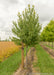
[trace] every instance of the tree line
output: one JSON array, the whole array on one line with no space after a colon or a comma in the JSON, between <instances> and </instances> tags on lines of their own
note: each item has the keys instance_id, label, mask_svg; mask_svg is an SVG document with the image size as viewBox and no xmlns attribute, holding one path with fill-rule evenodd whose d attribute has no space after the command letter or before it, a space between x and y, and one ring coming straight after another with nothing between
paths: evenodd
<instances>
[{"instance_id":1,"label":"tree line","mask_svg":"<svg viewBox=\"0 0 54 75\"><path fill-rule=\"evenodd\" d=\"M52 42L52 46L53 48L54 36L54 20L52 19L43 30L41 34L41 41L49 42L49 45L51 41Z\"/></svg>"}]
</instances>

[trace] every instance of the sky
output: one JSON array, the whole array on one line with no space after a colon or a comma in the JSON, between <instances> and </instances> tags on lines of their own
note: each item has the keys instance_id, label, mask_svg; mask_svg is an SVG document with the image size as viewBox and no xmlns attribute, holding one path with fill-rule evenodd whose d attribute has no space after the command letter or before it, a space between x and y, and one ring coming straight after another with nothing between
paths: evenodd
<instances>
[{"instance_id":1,"label":"sky","mask_svg":"<svg viewBox=\"0 0 54 75\"><path fill-rule=\"evenodd\" d=\"M39 21L41 25L42 23L42 29L47 25L52 18L54 18L54 0L0 0L0 36L2 40L7 39L5 38L9 38L9 36L13 36L11 29L12 29L12 21L17 21L17 16L18 12L22 12L26 7L27 9L28 4L33 5L35 5L35 8L36 12L39 16Z\"/></svg>"}]
</instances>

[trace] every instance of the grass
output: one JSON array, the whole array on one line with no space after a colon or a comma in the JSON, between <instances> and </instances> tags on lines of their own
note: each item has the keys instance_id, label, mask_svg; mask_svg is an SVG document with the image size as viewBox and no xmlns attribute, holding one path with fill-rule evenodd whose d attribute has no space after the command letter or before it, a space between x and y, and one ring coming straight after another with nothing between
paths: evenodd
<instances>
[{"instance_id":1,"label":"grass","mask_svg":"<svg viewBox=\"0 0 54 75\"><path fill-rule=\"evenodd\" d=\"M54 47L52 48L52 46L46 45L44 45L50 48L51 49L54 49Z\"/></svg>"},{"instance_id":2,"label":"grass","mask_svg":"<svg viewBox=\"0 0 54 75\"><path fill-rule=\"evenodd\" d=\"M51 46L48 45L44 43L42 44L50 48L51 49L53 49L54 49L54 42L53 44L53 48L52 48L52 43L50 41L50 44Z\"/></svg>"},{"instance_id":3,"label":"grass","mask_svg":"<svg viewBox=\"0 0 54 75\"><path fill-rule=\"evenodd\" d=\"M14 54L7 59L1 63L0 64L0 75L12 75L19 67L21 63L21 49L20 51ZM24 48L24 57L26 54L26 48Z\"/></svg>"},{"instance_id":4,"label":"grass","mask_svg":"<svg viewBox=\"0 0 54 75\"><path fill-rule=\"evenodd\" d=\"M39 67L40 68L40 73L53 73L51 75L54 75L54 59L51 58L49 54L47 54L47 52L39 45L36 46L36 50L38 51L36 53L38 58L38 61L37 64L35 65L35 67ZM45 74L42 74L45 75ZM50 74L49 75L50 75Z\"/></svg>"},{"instance_id":5,"label":"grass","mask_svg":"<svg viewBox=\"0 0 54 75\"><path fill-rule=\"evenodd\" d=\"M16 52L18 52L20 50L21 46L22 45L17 45L13 42L9 41L10 42L0 42L0 62L2 62L3 61Z\"/></svg>"}]
</instances>

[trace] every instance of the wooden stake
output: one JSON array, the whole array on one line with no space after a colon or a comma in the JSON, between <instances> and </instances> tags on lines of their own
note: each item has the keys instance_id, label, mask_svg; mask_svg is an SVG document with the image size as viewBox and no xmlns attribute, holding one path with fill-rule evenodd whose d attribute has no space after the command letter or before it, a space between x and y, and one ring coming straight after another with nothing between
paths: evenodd
<instances>
[{"instance_id":1,"label":"wooden stake","mask_svg":"<svg viewBox=\"0 0 54 75\"><path fill-rule=\"evenodd\" d=\"M24 69L24 51L23 42L22 45L22 69Z\"/></svg>"},{"instance_id":2,"label":"wooden stake","mask_svg":"<svg viewBox=\"0 0 54 75\"><path fill-rule=\"evenodd\" d=\"M28 61L27 57L27 53L28 45L26 48L26 69L27 67Z\"/></svg>"}]
</instances>

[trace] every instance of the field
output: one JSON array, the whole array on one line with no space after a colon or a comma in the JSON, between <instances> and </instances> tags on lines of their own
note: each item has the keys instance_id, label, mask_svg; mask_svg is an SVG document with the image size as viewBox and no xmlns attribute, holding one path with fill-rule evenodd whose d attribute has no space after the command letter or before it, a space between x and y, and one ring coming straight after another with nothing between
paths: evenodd
<instances>
[{"instance_id":1,"label":"field","mask_svg":"<svg viewBox=\"0 0 54 75\"><path fill-rule=\"evenodd\" d=\"M52 49L54 49L54 41L53 44L53 48L52 47L52 42L45 42L41 43L43 44L51 49Z\"/></svg>"},{"instance_id":2,"label":"field","mask_svg":"<svg viewBox=\"0 0 54 75\"><path fill-rule=\"evenodd\" d=\"M0 75L11 75L20 67L21 61L21 48L20 50L21 46L20 45L18 46L13 43L15 42L0 42ZM48 73L48 74L52 73L52 75L54 75L54 59L51 58L50 54L48 54L39 44L37 45L36 46L36 54L38 59L37 63L35 63L34 67L38 67L41 74L42 73ZM24 58L26 54L26 47L24 47ZM44 43L44 45L47 45L47 43ZM29 51L29 48L28 49ZM36 61L36 60L35 59L35 61Z\"/></svg>"},{"instance_id":3,"label":"field","mask_svg":"<svg viewBox=\"0 0 54 75\"><path fill-rule=\"evenodd\" d=\"M12 56L8 57L9 58L5 60L1 63L0 64L0 75L13 75L14 72L20 67L21 61L21 50L19 50L19 51L13 54ZM26 46L24 49L24 58L26 54ZM29 51L29 46L28 49Z\"/></svg>"},{"instance_id":4,"label":"field","mask_svg":"<svg viewBox=\"0 0 54 75\"><path fill-rule=\"evenodd\" d=\"M3 61L8 57L14 53L18 51L19 51L19 50L21 46L18 46L13 43L15 42L0 42L0 62Z\"/></svg>"},{"instance_id":5,"label":"field","mask_svg":"<svg viewBox=\"0 0 54 75\"><path fill-rule=\"evenodd\" d=\"M21 65L21 59L22 57L21 57L21 49L20 48L21 46L17 46L17 45L15 45L13 42L0 42L1 45L0 45L0 52L3 52L3 54L0 53L1 58L3 56L3 59L4 61L2 63L0 63L0 75L13 75L13 73L15 73L15 72L20 66ZM34 67L38 67L36 70L39 70L40 71L40 73L48 73L48 75L50 75L50 73L52 73L52 75L54 75L54 59L51 58L50 54L47 53L39 44L38 45L37 44L35 48L36 48L36 53L35 54L37 55L38 60L34 60L37 61L37 63L36 62L34 63ZM24 47L24 58L26 56L26 47ZM4 58L7 58L8 57L8 59L4 60ZM28 51L30 47L28 47ZM9 51L10 53L8 54ZM3 45L3 47L2 46ZM1 51L1 50L3 50ZM8 55L10 55L8 56ZM9 57L9 56L11 56ZM2 43L2 44L1 43ZM7 45L7 46L6 46ZM2 49L1 49L2 48ZM5 55L6 54L6 55ZM5 55L5 56L4 55ZM7 56L7 57L6 56ZM39 68L39 69L38 69Z\"/></svg>"},{"instance_id":6,"label":"field","mask_svg":"<svg viewBox=\"0 0 54 75\"><path fill-rule=\"evenodd\" d=\"M49 73L45 75L53 75L54 75L54 59L52 59L50 55L39 45L37 45L36 48L37 52L36 52L38 59L37 65L36 63L34 64L36 64L35 67L39 67L40 69L40 73ZM44 75L46 74L41 74ZM50 73L51 73L52 74L50 74Z\"/></svg>"}]
</instances>

